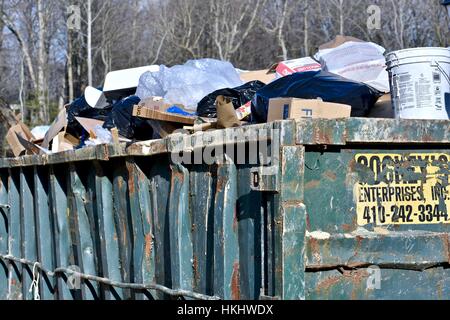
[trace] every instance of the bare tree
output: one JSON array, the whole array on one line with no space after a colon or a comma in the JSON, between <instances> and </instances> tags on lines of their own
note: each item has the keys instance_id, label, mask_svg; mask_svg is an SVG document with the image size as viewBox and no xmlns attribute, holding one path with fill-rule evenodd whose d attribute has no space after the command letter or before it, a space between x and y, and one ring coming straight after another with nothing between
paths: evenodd
<instances>
[{"instance_id":1,"label":"bare tree","mask_svg":"<svg viewBox=\"0 0 450 320\"><path fill-rule=\"evenodd\" d=\"M234 54L238 51L240 47L247 38L250 32L256 25L258 15L265 1L261 0L211 0L212 7L214 12L213 21L214 28L213 39L218 51L218 57L222 60L230 60Z\"/></svg>"},{"instance_id":2,"label":"bare tree","mask_svg":"<svg viewBox=\"0 0 450 320\"><path fill-rule=\"evenodd\" d=\"M288 50L286 42L286 35L285 31L286 21L288 21L291 14L294 8L294 3L289 0L276 0L268 2L264 9L268 17L262 21L262 25L264 29L267 33L275 35L282 52L282 56L283 60L288 60Z\"/></svg>"},{"instance_id":3,"label":"bare tree","mask_svg":"<svg viewBox=\"0 0 450 320\"><path fill-rule=\"evenodd\" d=\"M89 87L93 85L93 73L92 40L92 29L95 22L100 16L108 5L109 1L100 1L101 5L97 9L94 15L93 0L87 0L85 4L85 11L87 16L87 20L85 22L87 26L87 31L86 35L87 41L87 65L88 83Z\"/></svg>"},{"instance_id":4,"label":"bare tree","mask_svg":"<svg viewBox=\"0 0 450 320\"><path fill-rule=\"evenodd\" d=\"M37 112L39 122L46 122L62 102L69 102L81 94L84 85L101 83L108 71L148 64L159 63L169 65L180 64L189 59L208 57L231 61L236 67L247 69L267 68L274 60L294 58L311 55L322 44L341 34L349 35L380 44L388 51L411 47L426 46L449 46L450 33L446 12L437 0L207 0L35 0L31 1L11 0L0 0L0 60L0 93L13 103L23 102L24 118L30 120L31 114ZM367 30L367 7L373 3L382 9L381 30ZM68 4L79 6L81 13L81 30L69 30L66 24Z\"/></svg>"}]
</instances>

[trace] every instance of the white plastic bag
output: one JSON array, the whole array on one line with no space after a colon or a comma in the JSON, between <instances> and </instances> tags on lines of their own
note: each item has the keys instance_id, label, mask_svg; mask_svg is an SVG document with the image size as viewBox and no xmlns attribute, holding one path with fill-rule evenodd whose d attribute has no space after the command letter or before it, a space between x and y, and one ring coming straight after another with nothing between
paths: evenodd
<instances>
[{"instance_id":1,"label":"white plastic bag","mask_svg":"<svg viewBox=\"0 0 450 320\"><path fill-rule=\"evenodd\" d=\"M351 80L363 82L381 91L386 93L390 92L389 79L386 69L386 63L384 55L385 49L377 44L370 42L361 42L349 41L335 48L321 49L314 57L320 61L325 71L337 74Z\"/></svg>"}]
</instances>

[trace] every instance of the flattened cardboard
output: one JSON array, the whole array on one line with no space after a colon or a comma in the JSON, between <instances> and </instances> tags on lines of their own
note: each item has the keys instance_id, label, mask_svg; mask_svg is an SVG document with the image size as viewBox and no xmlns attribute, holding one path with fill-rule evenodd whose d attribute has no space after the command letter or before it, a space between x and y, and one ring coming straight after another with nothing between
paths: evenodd
<instances>
[{"instance_id":1,"label":"flattened cardboard","mask_svg":"<svg viewBox=\"0 0 450 320\"><path fill-rule=\"evenodd\" d=\"M179 115L165 112L157 110L157 109L141 105L138 105L133 107L133 116L148 119L164 121L168 122L172 122L190 125L194 124L197 117L192 117Z\"/></svg>"},{"instance_id":2,"label":"flattened cardboard","mask_svg":"<svg viewBox=\"0 0 450 320\"><path fill-rule=\"evenodd\" d=\"M104 121L88 118L79 117L75 117L75 118L80 124L88 133L95 132L95 127L99 125L99 126L103 126L104 122Z\"/></svg>"},{"instance_id":3,"label":"flattened cardboard","mask_svg":"<svg viewBox=\"0 0 450 320\"><path fill-rule=\"evenodd\" d=\"M265 69L267 70L261 70L244 72L240 73L240 77L243 82L245 83L258 80L266 84L268 84L276 79L275 75L272 71L272 74L269 69Z\"/></svg>"},{"instance_id":4,"label":"flattened cardboard","mask_svg":"<svg viewBox=\"0 0 450 320\"><path fill-rule=\"evenodd\" d=\"M67 115L66 110L67 109L63 108L58 115L47 132L44 138L42 145L43 148L48 149L51 141L53 140L53 138L67 126Z\"/></svg>"},{"instance_id":5,"label":"flattened cardboard","mask_svg":"<svg viewBox=\"0 0 450 320\"><path fill-rule=\"evenodd\" d=\"M312 100L293 98L277 98L269 100L268 122L279 120L294 119L307 119L322 118L327 119L346 118L350 117L351 111L351 106L342 104L324 102L318 99Z\"/></svg>"},{"instance_id":6,"label":"flattened cardboard","mask_svg":"<svg viewBox=\"0 0 450 320\"><path fill-rule=\"evenodd\" d=\"M18 124L11 127L8 132L6 136L6 140L11 148L14 156L18 157L24 154L28 150L24 146L20 141L18 137L19 136L26 141L30 142L34 140L34 137L29 129L26 125L20 122Z\"/></svg>"},{"instance_id":7,"label":"flattened cardboard","mask_svg":"<svg viewBox=\"0 0 450 320\"><path fill-rule=\"evenodd\" d=\"M20 134L16 133L15 134L19 142L29 154L39 154L41 150L38 146L31 142L23 138Z\"/></svg>"}]
</instances>

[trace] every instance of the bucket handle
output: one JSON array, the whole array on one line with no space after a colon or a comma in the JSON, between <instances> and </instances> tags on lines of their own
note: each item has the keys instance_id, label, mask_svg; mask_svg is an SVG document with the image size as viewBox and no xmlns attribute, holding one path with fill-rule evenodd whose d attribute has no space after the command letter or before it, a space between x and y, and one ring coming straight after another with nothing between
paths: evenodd
<instances>
[{"instance_id":1,"label":"bucket handle","mask_svg":"<svg viewBox=\"0 0 450 320\"><path fill-rule=\"evenodd\" d=\"M399 66L399 60L398 56L394 53L390 53L388 56L391 63L391 68L394 68Z\"/></svg>"},{"instance_id":2,"label":"bucket handle","mask_svg":"<svg viewBox=\"0 0 450 320\"><path fill-rule=\"evenodd\" d=\"M440 64L436 61L435 60L436 65L441 72L442 73L449 84L450 86L450 77L445 71Z\"/></svg>"}]
</instances>

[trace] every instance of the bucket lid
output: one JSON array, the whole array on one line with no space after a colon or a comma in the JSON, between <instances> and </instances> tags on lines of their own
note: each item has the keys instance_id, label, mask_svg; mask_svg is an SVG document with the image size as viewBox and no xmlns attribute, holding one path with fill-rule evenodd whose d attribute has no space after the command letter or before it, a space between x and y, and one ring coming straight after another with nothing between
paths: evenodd
<instances>
[{"instance_id":1,"label":"bucket lid","mask_svg":"<svg viewBox=\"0 0 450 320\"><path fill-rule=\"evenodd\" d=\"M391 52L386 55L386 60L388 69L389 69L396 65L401 64L401 60L408 59L417 59L421 58L424 59L440 57L446 59L450 60L450 48L432 47L424 47L422 48L417 48L407 49ZM419 60L415 62L421 62Z\"/></svg>"},{"instance_id":2,"label":"bucket lid","mask_svg":"<svg viewBox=\"0 0 450 320\"><path fill-rule=\"evenodd\" d=\"M436 56L441 56L450 58L450 49L441 47L424 47L422 48L417 48L405 49L391 52L386 55L388 61L389 60L395 58L399 59L419 57Z\"/></svg>"}]
</instances>

